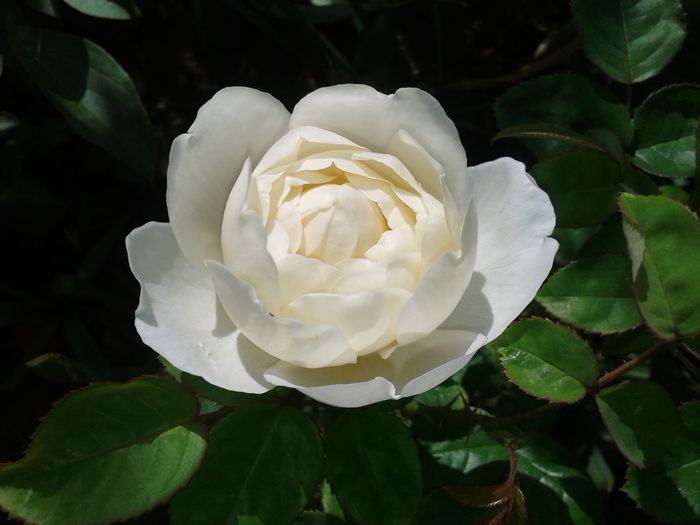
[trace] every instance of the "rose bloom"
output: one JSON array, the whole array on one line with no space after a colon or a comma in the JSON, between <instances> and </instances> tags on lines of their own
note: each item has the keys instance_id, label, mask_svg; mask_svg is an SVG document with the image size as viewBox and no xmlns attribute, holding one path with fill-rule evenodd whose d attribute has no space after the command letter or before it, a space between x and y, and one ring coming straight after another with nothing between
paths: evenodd
<instances>
[{"instance_id":1,"label":"rose bloom","mask_svg":"<svg viewBox=\"0 0 700 525\"><path fill-rule=\"evenodd\" d=\"M295 388L312 398L336 406L351 407L423 393L461 369L481 346L498 336L532 299L551 268L558 243L549 237L556 222L550 200L517 161L507 158L469 167L457 130L438 102L423 90L408 88L387 96L365 85L340 85L316 90L302 99L290 114L274 97L250 88L234 87L221 90L201 108L189 131L174 140L169 158L167 200L170 223L147 223L127 236L128 261L142 288L135 325L143 341L177 367L224 389L261 394L277 385Z\"/></svg>"}]
</instances>

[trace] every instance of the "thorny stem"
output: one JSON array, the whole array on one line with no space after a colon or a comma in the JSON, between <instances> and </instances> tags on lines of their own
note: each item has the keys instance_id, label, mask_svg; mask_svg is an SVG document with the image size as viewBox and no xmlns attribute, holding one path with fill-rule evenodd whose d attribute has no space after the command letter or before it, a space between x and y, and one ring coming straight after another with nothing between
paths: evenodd
<instances>
[{"instance_id":1,"label":"thorny stem","mask_svg":"<svg viewBox=\"0 0 700 525\"><path fill-rule=\"evenodd\" d=\"M620 366L599 378L598 380L591 389L593 392L597 392L602 388L641 364L658 352L667 341L660 341L646 351L632 359L624 363Z\"/></svg>"}]
</instances>

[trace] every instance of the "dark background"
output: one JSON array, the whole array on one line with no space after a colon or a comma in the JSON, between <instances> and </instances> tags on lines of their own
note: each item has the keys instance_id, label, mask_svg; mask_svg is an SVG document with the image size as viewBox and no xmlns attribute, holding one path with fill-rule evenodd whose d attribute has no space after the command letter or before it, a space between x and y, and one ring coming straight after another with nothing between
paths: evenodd
<instances>
[{"instance_id":1,"label":"dark background","mask_svg":"<svg viewBox=\"0 0 700 525\"><path fill-rule=\"evenodd\" d=\"M580 50L567 2L560 0L358 1L317 8L304 1L185 0L141 1L142 17L127 22L92 18L61 4L58 18L47 17L16 1L27 23L89 38L106 49L133 78L150 118L158 146L158 167L151 181L135 175L107 153L77 136L39 89L28 80L0 42L4 61L0 85L0 109L21 118L20 126L0 135L0 230L2 237L2 282L0 286L0 462L19 459L40 419L64 393L95 381L122 381L160 368L154 352L142 344L133 327L133 313L138 301L138 285L128 268L123 238L134 228L150 220L167 221L165 202L165 175L170 142L189 127L199 107L223 86L250 86L273 94L291 110L298 99L317 87L347 82L367 83L388 94L403 86L419 86L436 96L459 129L471 165L509 154L530 163L532 156L514 140L490 142L497 130L491 103L511 85L538 75L569 71L584 73L607 85L622 98L628 96L626 87L610 82L587 61ZM689 35L683 50L659 79L634 88L631 97L637 102L664 82L699 80L695 7L689 14ZM607 514L611 523L651 523L623 494L609 496ZM160 523L166 513L159 509L132 523Z\"/></svg>"}]
</instances>

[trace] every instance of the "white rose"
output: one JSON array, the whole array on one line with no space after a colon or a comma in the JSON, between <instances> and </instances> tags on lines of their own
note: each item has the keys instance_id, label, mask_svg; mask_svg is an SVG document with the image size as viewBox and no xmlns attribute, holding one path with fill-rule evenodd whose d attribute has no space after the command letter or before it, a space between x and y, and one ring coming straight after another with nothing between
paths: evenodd
<instances>
[{"instance_id":1,"label":"white rose","mask_svg":"<svg viewBox=\"0 0 700 525\"><path fill-rule=\"evenodd\" d=\"M290 115L280 102L267 94L245 87L224 88L201 108L189 132L175 139L170 153L167 200L170 223L149 223L133 231L126 240L132 270L143 287L135 325L143 341L180 369L228 390L259 393L283 384L327 404L350 407L417 394L436 386L465 365L478 348L498 336L531 300L548 273L558 244L550 236L555 220L552 205L519 163L507 157L469 168L456 128L434 97L418 89L401 89L389 97L363 85L341 85L317 90L301 100Z\"/></svg>"}]
</instances>

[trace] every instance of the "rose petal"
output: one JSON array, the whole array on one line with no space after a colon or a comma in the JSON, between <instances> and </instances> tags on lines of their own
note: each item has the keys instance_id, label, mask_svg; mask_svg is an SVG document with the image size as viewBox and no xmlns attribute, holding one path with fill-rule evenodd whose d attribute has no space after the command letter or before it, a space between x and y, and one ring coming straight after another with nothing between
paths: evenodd
<instances>
[{"instance_id":1,"label":"rose petal","mask_svg":"<svg viewBox=\"0 0 700 525\"><path fill-rule=\"evenodd\" d=\"M278 361L256 347L243 336L218 305L211 280L207 272L196 268L185 258L178 245L169 224L152 222L133 230L126 240L130 266L141 285L141 295L135 321L136 329L144 342L182 371L201 376L210 383L227 389L253 393L265 392L273 386L262 377L262 372Z\"/></svg>"},{"instance_id":2,"label":"rose petal","mask_svg":"<svg viewBox=\"0 0 700 525\"><path fill-rule=\"evenodd\" d=\"M366 85L346 84L318 89L301 99L292 112L290 123L291 129L303 126L314 126L335 132L373 151L386 152L395 134L402 129L412 136L442 167L447 178L447 185L458 203L458 195L466 194L466 172L467 160L456 128L438 102L429 94L419 89L411 88L399 89L394 95L385 95ZM422 184L420 173L412 173Z\"/></svg>"},{"instance_id":3,"label":"rose petal","mask_svg":"<svg viewBox=\"0 0 700 525\"><path fill-rule=\"evenodd\" d=\"M168 211L174 234L183 252L192 263L203 268L205 259L221 260L220 235L222 218L228 195L246 159L250 158L255 165L273 143L288 130L289 114L282 104L270 95L254 89L239 87L230 87L218 92L200 108L197 117L187 133L176 138L171 148L168 171L167 196Z\"/></svg>"},{"instance_id":4,"label":"rose petal","mask_svg":"<svg viewBox=\"0 0 700 525\"><path fill-rule=\"evenodd\" d=\"M252 285L258 297L270 312L277 314L279 310L279 302L277 269L268 249L268 238L259 217L253 210L247 209L246 203L250 178L250 161L247 160L229 196L223 216L221 228L221 245L223 261L237 276Z\"/></svg>"},{"instance_id":5,"label":"rose petal","mask_svg":"<svg viewBox=\"0 0 700 525\"><path fill-rule=\"evenodd\" d=\"M484 342L484 336L464 331L436 330L428 336L412 344L396 348L388 359L383 359L375 354L359 358L357 365L348 365L320 370L300 368L281 361L265 372L265 379L276 385L292 387L321 402L340 407L358 407L389 399L396 399L420 393L441 383L465 365L476 351Z\"/></svg>"},{"instance_id":6,"label":"rose petal","mask_svg":"<svg viewBox=\"0 0 700 525\"><path fill-rule=\"evenodd\" d=\"M238 278L225 266L215 261L207 261L207 266L212 274L215 290L226 312L243 334L255 344L269 354L302 367L317 368L355 363L357 358L342 334L336 327L327 324L312 325L295 320L270 315L256 296L255 291L248 283Z\"/></svg>"},{"instance_id":7,"label":"rose petal","mask_svg":"<svg viewBox=\"0 0 700 525\"><path fill-rule=\"evenodd\" d=\"M410 300L406 303L399 320L397 331L397 343L402 344L410 343L432 332L449 316L461 299L469 283L476 259L478 222L476 207L472 205L468 208L463 225L459 251L453 251L445 253L433 263L424 275Z\"/></svg>"},{"instance_id":8,"label":"rose petal","mask_svg":"<svg viewBox=\"0 0 700 525\"><path fill-rule=\"evenodd\" d=\"M403 306L410 297L410 293L403 289L396 288L373 291L365 291L347 295L341 295L326 293L313 293L302 295L287 306L285 312L288 316L313 324L330 323L339 328L356 353L362 355L376 351L394 342L396 334L396 325Z\"/></svg>"},{"instance_id":9,"label":"rose petal","mask_svg":"<svg viewBox=\"0 0 700 525\"><path fill-rule=\"evenodd\" d=\"M550 271L558 243L549 237L555 225L555 216L548 195L538 188L521 163L509 158L502 158L497 160L469 168L469 174L474 190L474 202L478 219L478 235L476 259L472 278L462 299L441 328L464 329L486 334L488 342L500 335L510 322L517 317L533 298Z\"/></svg>"}]
</instances>

